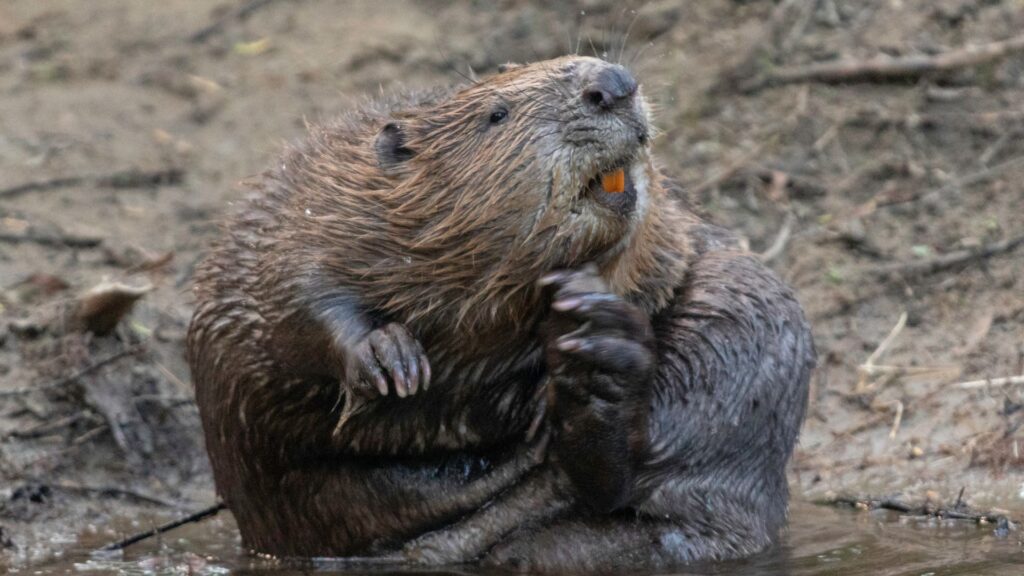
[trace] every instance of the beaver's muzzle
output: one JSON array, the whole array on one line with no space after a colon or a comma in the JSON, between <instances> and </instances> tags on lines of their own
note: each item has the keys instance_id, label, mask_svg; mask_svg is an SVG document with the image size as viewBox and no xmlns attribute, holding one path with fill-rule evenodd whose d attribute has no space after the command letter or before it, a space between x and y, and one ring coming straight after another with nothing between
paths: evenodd
<instances>
[{"instance_id":1,"label":"beaver's muzzle","mask_svg":"<svg viewBox=\"0 0 1024 576\"><path fill-rule=\"evenodd\" d=\"M590 179L585 188L585 195L601 206L621 215L628 215L635 209L637 198L637 190L631 172L630 165L616 167Z\"/></svg>"}]
</instances>

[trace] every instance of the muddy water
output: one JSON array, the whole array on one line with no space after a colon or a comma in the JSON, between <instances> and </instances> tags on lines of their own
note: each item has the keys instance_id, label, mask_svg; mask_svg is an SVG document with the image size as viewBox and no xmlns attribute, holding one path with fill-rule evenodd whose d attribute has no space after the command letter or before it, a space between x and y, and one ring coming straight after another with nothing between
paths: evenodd
<instances>
[{"instance_id":1,"label":"muddy water","mask_svg":"<svg viewBox=\"0 0 1024 576\"><path fill-rule=\"evenodd\" d=\"M803 503L794 503L790 529L782 546L776 551L748 561L671 572L680 575L835 576L867 576L1024 575L1024 553L1018 532L1004 538L995 537L992 528L959 522L942 522L901 517L892 513L873 513L830 509ZM247 555L240 547L233 521L229 514L223 513L218 517L176 530L162 539L137 544L122 555L105 557L90 553L91 549L110 540L109 536L83 535L80 550L48 564L11 570L21 574L139 575L158 574L225 574L255 576L290 576L314 572L318 574L385 574L397 572L384 570L357 570L327 563L304 566L288 565ZM125 522L124 531L140 530L139 522ZM457 571L433 573L476 574L473 570L461 569ZM430 572L404 570L405 574Z\"/></svg>"}]
</instances>

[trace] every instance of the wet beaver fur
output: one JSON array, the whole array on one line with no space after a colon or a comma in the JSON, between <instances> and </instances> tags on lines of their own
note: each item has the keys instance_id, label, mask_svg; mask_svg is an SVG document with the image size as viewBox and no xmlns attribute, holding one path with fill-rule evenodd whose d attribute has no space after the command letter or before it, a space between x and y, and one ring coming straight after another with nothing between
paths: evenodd
<instances>
[{"instance_id":1,"label":"wet beaver fur","mask_svg":"<svg viewBox=\"0 0 1024 576\"><path fill-rule=\"evenodd\" d=\"M707 223L661 173L650 151L651 123L641 90L626 68L599 60L573 56L509 69L469 86L373 101L311 134L254 184L254 193L227 222L224 238L197 272L197 307L189 330L188 353L217 488L237 519L245 547L278 556L352 556L426 564L481 562L539 571L664 567L692 561L741 557L768 548L786 521L788 494L785 472L804 415L814 351L807 324L790 290L724 230ZM624 168L625 191L604 191L600 175Z\"/></svg>"}]
</instances>

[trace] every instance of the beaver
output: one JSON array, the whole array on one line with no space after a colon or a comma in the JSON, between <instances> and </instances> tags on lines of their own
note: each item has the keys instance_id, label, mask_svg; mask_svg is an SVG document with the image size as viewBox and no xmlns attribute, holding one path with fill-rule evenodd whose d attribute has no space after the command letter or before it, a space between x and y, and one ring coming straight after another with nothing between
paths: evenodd
<instances>
[{"instance_id":1,"label":"beaver","mask_svg":"<svg viewBox=\"0 0 1024 576\"><path fill-rule=\"evenodd\" d=\"M235 516L246 548L283 557L352 557L426 564L482 562L539 571L656 567L745 556L770 547L785 523L789 498L785 470L803 420L815 353L807 322L792 292L731 234L701 217L697 204L663 174L651 152L652 117L640 85L625 67L596 58L571 56L507 67L492 76L448 89L403 93L370 101L330 124L310 127L308 139L286 150L277 166L253 181L250 195L227 220L222 238L196 272L196 309L188 332L188 356L217 490Z\"/></svg>"}]
</instances>

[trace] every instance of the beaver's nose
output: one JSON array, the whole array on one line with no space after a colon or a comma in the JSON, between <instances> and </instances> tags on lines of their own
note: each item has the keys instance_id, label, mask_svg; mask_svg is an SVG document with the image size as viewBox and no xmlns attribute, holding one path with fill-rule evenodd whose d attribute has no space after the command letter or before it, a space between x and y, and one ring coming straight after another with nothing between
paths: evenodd
<instances>
[{"instance_id":1,"label":"beaver's nose","mask_svg":"<svg viewBox=\"0 0 1024 576\"><path fill-rule=\"evenodd\" d=\"M631 98L637 92L638 84L631 74L623 67L619 65L608 65L600 68L589 83L585 87L583 91L583 98L585 102L599 110L610 110L616 105Z\"/></svg>"}]
</instances>

